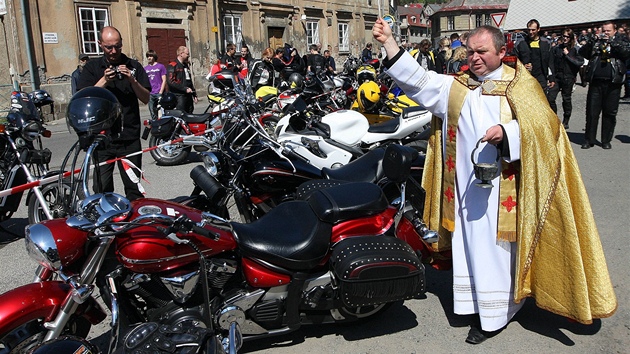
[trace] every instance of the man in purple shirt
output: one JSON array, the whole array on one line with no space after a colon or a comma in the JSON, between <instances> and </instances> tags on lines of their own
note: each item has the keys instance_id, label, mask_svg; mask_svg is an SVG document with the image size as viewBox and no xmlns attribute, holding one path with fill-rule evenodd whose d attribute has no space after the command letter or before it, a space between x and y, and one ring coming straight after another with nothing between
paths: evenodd
<instances>
[{"instance_id":1,"label":"man in purple shirt","mask_svg":"<svg viewBox=\"0 0 630 354\"><path fill-rule=\"evenodd\" d=\"M148 105L152 120L158 119L158 112L157 108L158 102L167 87L166 76L166 69L164 65L157 62L158 57L156 51L150 50L145 54L148 61L148 65L144 67L149 79L151 86L150 99Z\"/></svg>"}]
</instances>

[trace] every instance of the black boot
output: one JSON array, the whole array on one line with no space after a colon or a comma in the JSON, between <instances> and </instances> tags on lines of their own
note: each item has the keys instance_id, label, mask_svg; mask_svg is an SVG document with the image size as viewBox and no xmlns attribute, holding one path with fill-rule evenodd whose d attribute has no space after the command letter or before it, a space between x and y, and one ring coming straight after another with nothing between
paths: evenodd
<instances>
[{"instance_id":1,"label":"black boot","mask_svg":"<svg viewBox=\"0 0 630 354\"><path fill-rule=\"evenodd\" d=\"M565 129L565 130L569 128L569 117L566 117L564 118L562 123Z\"/></svg>"}]
</instances>

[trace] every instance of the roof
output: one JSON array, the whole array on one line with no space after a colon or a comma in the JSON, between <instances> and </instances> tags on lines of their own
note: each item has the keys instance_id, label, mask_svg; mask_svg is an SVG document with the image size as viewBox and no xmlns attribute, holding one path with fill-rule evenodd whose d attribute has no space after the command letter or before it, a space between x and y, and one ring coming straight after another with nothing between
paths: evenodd
<instances>
[{"instance_id":1,"label":"roof","mask_svg":"<svg viewBox=\"0 0 630 354\"><path fill-rule=\"evenodd\" d=\"M510 0L452 0L440 8L437 12L451 12L456 11L479 10L506 10L510 4Z\"/></svg>"},{"instance_id":2,"label":"roof","mask_svg":"<svg viewBox=\"0 0 630 354\"><path fill-rule=\"evenodd\" d=\"M399 16L408 15L414 15L419 16L421 15L423 11L422 7L412 7L398 6L397 8L398 12L397 10Z\"/></svg>"},{"instance_id":3,"label":"roof","mask_svg":"<svg viewBox=\"0 0 630 354\"><path fill-rule=\"evenodd\" d=\"M540 23L542 27L559 27L570 25L588 24L613 20L625 20L630 19L630 3L626 0L581 0L577 1L557 0L511 0L511 2L504 23L504 30L524 29L528 21L533 18L537 19Z\"/></svg>"}]
</instances>

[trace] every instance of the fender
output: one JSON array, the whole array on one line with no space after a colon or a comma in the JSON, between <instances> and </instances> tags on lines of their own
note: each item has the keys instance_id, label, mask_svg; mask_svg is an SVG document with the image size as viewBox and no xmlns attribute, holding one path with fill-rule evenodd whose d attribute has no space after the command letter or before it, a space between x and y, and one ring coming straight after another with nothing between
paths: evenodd
<instances>
[{"instance_id":1,"label":"fender","mask_svg":"<svg viewBox=\"0 0 630 354\"><path fill-rule=\"evenodd\" d=\"M0 333L5 333L22 324L38 318L42 318L46 321L52 320L57 314L66 297L71 291L71 287L61 281L46 281L44 282L27 284L0 295ZM100 323L107 316L93 298L89 300L79 306L77 310L77 314L82 314L90 323L95 324Z\"/></svg>"}]
</instances>

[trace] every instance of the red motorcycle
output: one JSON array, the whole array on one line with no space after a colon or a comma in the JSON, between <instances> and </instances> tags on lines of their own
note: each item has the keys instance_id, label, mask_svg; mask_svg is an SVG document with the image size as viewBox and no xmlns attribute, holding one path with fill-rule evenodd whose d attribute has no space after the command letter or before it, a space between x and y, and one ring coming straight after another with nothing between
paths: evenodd
<instances>
[{"instance_id":1,"label":"red motorcycle","mask_svg":"<svg viewBox=\"0 0 630 354\"><path fill-rule=\"evenodd\" d=\"M402 216L406 211L405 195L413 195L411 203L421 206L421 191L410 194L403 191L399 208L390 205L379 186L369 183L330 183L332 187L305 192L302 199L281 204L250 225L234 222L173 202L147 198L130 202L120 195L109 193L90 195L87 186L91 157L103 139L88 136L107 128L110 123L88 123L95 126L76 128L86 119L69 115L75 129L83 134L82 141L93 141L87 149L79 181L86 197L79 203L74 216L46 221L28 226L25 235L28 254L39 263L35 282L0 295L0 353L23 353L43 342L65 335L85 337L91 326L105 320L106 314L93 297L96 286L112 314L110 352L117 350L130 353L138 350L184 352L237 352L242 342L295 331L303 324L346 322L366 318L384 310L391 303L416 297L425 291L424 266L420 258L431 254L430 242L436 241L436 234ZM400 181L407 181L413 155L411 150L393 144L385 156L384 168L394 172L388 177ZM108 95L105 89L91 88L82 95ZM98 113L77 109L99 121ZM106 112L115 108L95 109Z\"/></svg>"}]
</instances>

